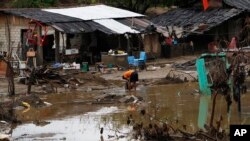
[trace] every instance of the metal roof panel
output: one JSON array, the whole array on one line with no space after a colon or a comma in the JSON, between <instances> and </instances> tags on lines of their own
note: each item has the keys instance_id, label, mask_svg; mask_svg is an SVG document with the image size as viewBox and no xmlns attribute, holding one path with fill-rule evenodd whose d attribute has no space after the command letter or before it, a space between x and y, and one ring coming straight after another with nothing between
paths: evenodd
<instances>
[{"instance_id":1,"label":"metal roof panel","mask_svg":"<svg viewBox=\"0 0 250 141\"><path fill-rule=\"evenodd\" d=\"M119 34L130 33L140 33L139 31L132 29L132 28L121 23L112 19L103 19L101 20L94 20L94 22L95 22L102 25L102 26L106 26L105 27L110 29L110 30L114 31Z\"/></svg>"},{"instance_id":2,"label":"metal roof panel","mask_svg":"<svg viewBox=\"0 0 250 141\"><path fill-rule=\"evenodd\" d=\"M129 11L117 8L104 5L96 5L92 6L79 7L71 8L53 9L43 9L43 11L45 11L59 14L72 17L79 18L83 20L90 20L105 19L118 18L137 17L141 17L145 15L143 15Z\"/></svg>"},{"instance_id":3,"label":"metal roof panel","mask_svg":"<svg viewBox=\"0 0 250 141\"><path fill-rule=\"evenodd\" d=\"M33 19L44 23L48 23L65 22L78 22L83 20L76 18L63 15L49 12L45 11L43 11L40 9L33 9L27 8L25 9L4 9L0 10L0 12L6 13L7 14L11 14L16 16L20 16L26 18Z\"/></svg>"},{"instance_id":4,"label":"metal roof panel","mask_svg":"<svg viewBox=\"0 0 250 141\"><path fill-rule=\"evenodd\" d=\"M171 11L158 16L150 20L154 23L159 26L164 26L162 27L171 26L182 27L187 31L195 31L196 27L202 24L207 26L207 28L201 29L201 32L209 30L209 29L222 23L229 19L234 17L242 13L243 11L244 10L236 9L211 9L204 11L201 9L178 9Z\"/></svg>"},{"instance_id":5,"label":"metal roof panel","mask_svg":"<svg viewBox=\"0 0 250 141\"><path fill-rule=\"evenodd\" d=\"M247 10L250 11L250 0L223 0L226 4L231 6L234 7L241 9Z\"/></svg>"}]
</instances>

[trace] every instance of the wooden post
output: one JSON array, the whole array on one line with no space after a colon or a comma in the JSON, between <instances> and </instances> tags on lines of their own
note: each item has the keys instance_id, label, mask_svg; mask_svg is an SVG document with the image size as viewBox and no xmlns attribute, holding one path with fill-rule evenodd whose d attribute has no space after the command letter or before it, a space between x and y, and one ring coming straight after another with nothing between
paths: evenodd
<instances>
[{"instance_id":1,"label":"wooden post","mask_svg":"<svg viewBox=\"0 0 250 141\"><path fill-rule=\"evenodd\" d=\"M125 36L127 40L127 51L128 55L132 55L133 54L129 51L131 51L130 47L130 43L129 36L128 34L125 34Z\"/></svg>"},{"instance_id":2,"label":"wooden post","mask_svg":"<svg viewBox=\"0 0 250 141\"><path fill-rule=\"evenodd\" d=\"M59 31L55 30L55 61L58 62L59 62L60 57L59 52L60 44Z\"/></svg>"},{"instance_id":3,"label":"wooden post","mask_svg":"<svg viewBox=\"0 0 250 141\"><path fill-rule=\"evenodd\" d=\"M214 114L215 110L216 102L216 98L218 94L217 90L215 91L216 93L214 95L212 109L210 123L210 127L213 127Z\"/></svg>"},{"instance_id":4,"label":"wooden post","mask_svg":"<svg viewBox=\"0 0 250 141\"><path fill-rule=\"evenodd\" d=\"M6 38L8 42L8 49L5 51L9 51L8 52L8 57L11 57L9 55L12 55L10 54L11 52L11 34L10 23L10 19L8 17L10 16L6 16L6 28L7 32L5 33L7 33Z\"/></svg>"},{"instance_id":5,"label":"wooden post","mask_svg":"<svg viewBox=\"0 0 250 141\"><path fill-rule=\"evenodd\" d=\"M36 54L37 64L38 66L43 64L43 48L40 40L42 39L38 38L37 43L37 56ZM42 29L39 25L37 33L40 38L42 35Z\"/></svg>"},{"instance_id":6,"label":"wooden post","mask_svg":"<svg viewBox=\"0 0 250 141\"><path fill-rule=\"evenodd\" d=\"M238 94L237 93L238 99L238 112L240 116L241 110L241 88L239 84L236 85Z\"/></svg>"},{"instance_id":7,"label":"wooden post","mask_svg":"<svg viewBox=\"0 0 250 141\"><path fill-rule=\"evenodd\" d=\"M9 60L5 61L7 60L2 60L7 64L6 77L8 81L8 90L9 96L14 96L15 94L15 86L14 79L14 75L13 66L12 68L11 64Z\"/></svg>"}]
</instances>

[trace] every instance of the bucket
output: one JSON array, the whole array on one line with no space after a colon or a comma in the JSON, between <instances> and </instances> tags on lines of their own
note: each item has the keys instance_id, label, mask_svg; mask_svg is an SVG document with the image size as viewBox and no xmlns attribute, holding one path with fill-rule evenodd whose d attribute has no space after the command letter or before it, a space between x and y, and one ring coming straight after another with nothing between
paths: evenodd
<instances>
[{"instance_id":1,"label":"bucket","mask_svg":"<svg viewBox=\"0 0 250 141\"><path fill-rule=\"evenodd\" d=\"M82 72L86 72L90 70L89 69L88 62L82 62L81 72L82 70Z\"/></svg>"}]
</instances>

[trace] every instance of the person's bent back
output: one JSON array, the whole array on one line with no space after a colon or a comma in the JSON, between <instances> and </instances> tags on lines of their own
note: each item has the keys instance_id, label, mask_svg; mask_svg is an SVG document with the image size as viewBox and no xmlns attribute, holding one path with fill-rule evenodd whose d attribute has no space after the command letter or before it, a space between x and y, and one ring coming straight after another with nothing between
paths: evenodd
<instances>
[{"instance_id":1,"label":"person's bent back","mask_svg":"<svg viewBox=\"0 0 250 141\"><path fill-rule=\"evenodd\" d=\"M129 71L124 72L122 78L126 80L127 80L126 87L129 91L130 90L133 88L136 90L136 83L138 80L138 75L137 71L131 70L127 70Z\"/></svg>"}]
</instances>

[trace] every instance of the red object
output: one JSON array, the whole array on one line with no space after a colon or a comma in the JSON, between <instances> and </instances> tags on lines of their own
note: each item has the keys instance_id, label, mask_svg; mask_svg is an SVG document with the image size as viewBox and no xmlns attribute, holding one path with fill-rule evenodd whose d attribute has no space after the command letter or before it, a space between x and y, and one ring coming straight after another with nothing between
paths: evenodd
<instances>
[{"instance_id":1,"label":"red object","mask_svg":"<svg viewBox=\"0 0 250 141\"><path fill-rule=\"evenodd\" d=\"M48 30L46 25L43 24L37 21L33 20L32 19L29 23L29 28L26 34L26 37L29 44L38 45L42 47L43 43L44 42L47 35ZM36 33L36 29L37 31L39 27L43 30L44 36L42 37ZM32 26L33 24L33 28ZM39 43L38 41L39 39Z\"/></svg>"},{"instance_id":2,"label":"red object","mask_svg":"<svg viewBox=\"0 0 250 141\"><path fill-rule=\"evenodd\" d=\"M174 40L170 37L167 37L165 41L167 45L171 45L170 46L172 45L172 40Z\"/></svg>"},{"instance_id":3,"label":"red object","mask_svg":"<svg viewBox=\"0 0 250 141\"><path fill-rule=\"evenodd\" d=\"M209 0L203 0L203 5L205 11L209 6L208 1Z\"/></svg>"},{"instance_id":4,"label":"red object","mask_svg":"<svg viewBox=\"0 0 250 141\"><path fill-rule=\"evenodd\" d=\"M237 38L233 37L229 45L228 46L229 49L233 49L236 48L236 39Z\"/></svg>"},{"instance_id":5,"label":"red object","mask_svg":"<svg viewBox=\"0 0 250 141\"><path fill-rule=\"evenodd\" d=\"M7 67L7 63L3 61L0 60L0 75L1 77L5 77L6 75Z\"/></svg>"}]
</instances>

